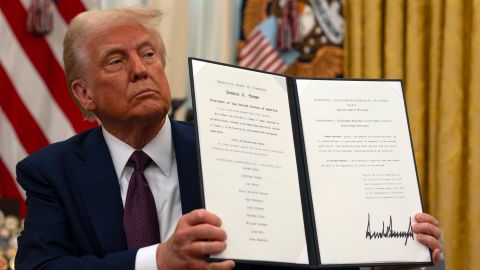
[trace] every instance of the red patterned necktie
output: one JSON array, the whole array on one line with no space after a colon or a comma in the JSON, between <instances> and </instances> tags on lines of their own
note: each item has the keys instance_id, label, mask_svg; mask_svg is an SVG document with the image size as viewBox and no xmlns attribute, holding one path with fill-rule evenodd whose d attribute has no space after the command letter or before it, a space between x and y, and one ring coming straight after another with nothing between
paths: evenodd
<instances>
[{"instance_id":1,"label":"red patterned necktie","mask_svg":"<svg viewBox=\"0 0 480 270\"><path fill-rule=\"evenodd\" d=\"M156 208L154 198L147 181L143 173L146 167L150 164L151 160L149 156L142 151L135 151L127 162L135 168L130 180L125 204L124 219L123 223L129 249L135 249L159 243L160 241L159 226Z\"/></svg>"}]
</instances>

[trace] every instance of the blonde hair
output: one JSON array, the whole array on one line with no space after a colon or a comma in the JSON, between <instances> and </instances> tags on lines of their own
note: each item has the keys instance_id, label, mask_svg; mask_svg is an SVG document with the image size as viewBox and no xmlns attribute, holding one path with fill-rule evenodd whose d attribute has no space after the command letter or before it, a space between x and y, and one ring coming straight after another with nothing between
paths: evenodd
<instances>
[{"instance_id":1,"label":"blonde hair","mask_svg":"<svg viewBox=\"0 0 480 270\"><path fill-rule=\"evenodd\" d=\"M166 49L162 37L155 27L158 25L163 14L160 10L141 6L108 10L92 10L80 13L71 22L66 33L63 44L63 60L69 92L75 102L82 112L85 119L90 120L97 120L94 113L85 109L74 95L71 86L72 81L80 79L86 65L86 46L98 32L104 31L117 26L139 23L152 33L157 42L157 49L160 54L163 67L166 63Z\"/></svg>"}]
</instances>

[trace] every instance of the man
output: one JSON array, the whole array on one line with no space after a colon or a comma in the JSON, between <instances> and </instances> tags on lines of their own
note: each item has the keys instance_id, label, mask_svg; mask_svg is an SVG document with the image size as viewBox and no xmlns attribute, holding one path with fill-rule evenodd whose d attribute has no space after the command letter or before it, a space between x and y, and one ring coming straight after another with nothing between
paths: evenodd
<instances>
[{"instance_id":1,"label":"man","mask_svg":"<svg viewBox=\"0 0 480 270\"><path fill-rule=\"evenodd\" d=\"M152 28L162 13L146 8L103 11L90 11L80 14L71 22L64 41L64 63L70 92L87 119L98 119L103 125L46 148L20 162L17 167L17 179L27 193L28 212L24 230L19 238L19 248L16 260L16 269L232 269L235 265L233 261L206 262L205 255L221 253L226 247L227 234L221 229L221 219L214 214L200 209L199 184L195 151L195 137L192 125L171 120L167 116L170 104L170 91L165 72L165 49L161 36ZM419 214L414 228L418 240L432 248L435 261L439 258L441 247L438 240L440 233L437 221L429 215Z\"/></svg>"}]
</instances>

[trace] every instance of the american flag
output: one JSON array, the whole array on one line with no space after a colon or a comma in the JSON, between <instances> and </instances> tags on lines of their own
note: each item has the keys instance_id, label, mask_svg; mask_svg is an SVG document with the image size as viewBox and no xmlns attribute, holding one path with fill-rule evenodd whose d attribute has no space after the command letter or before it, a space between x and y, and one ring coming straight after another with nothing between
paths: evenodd
<instances>
[{"instance_id":1,"label":"american flag","mask_svg":"<svg viewBox=\"0 0 480 270\"><path fill-rule=\"evenodd\" d=\"M265 36L259 29L255 29L247 38L245 47L241 50L239 58L239 65L244 67L267 71L272 72L282 72L286 67L286 66L280 56L280 54L272 45Z\"/></svg>"},{"instance_id":2,"label":"american flag","mask_svg":"<svg viewBox=\"0 0 480 270\"><path fill-rule=\"evenodd\" d=\"M298 57L299 53L293 50L282 52L276 47L278 31L278 26L275 17L270 17L256 26L256 27L246 38L244 47L240 50L238 62L239 65L244 67L271 72L276 73L281 73L286 70L288 66L294 62Z\"/></svg>"},{"instance_id":3,"label":"american flag","mask_svg":"<svg viewBox=\"0 0 480 270\"><path fill-rule=\"evenodd\" d=\"M95 126L93 123L84 121L82 115L69 94L63 69L62 54L62 42L68 24L76 14L95 6L95 0L57 0L51 2L51 12L37 12L45 15L52 16L52 24L41 24L37 21L33 20L35 24L43 30L48 29L49 33L44 35L32 34L27 26L27 21L33 22L29 17L38 5L50 0L0 0L0 197L24 200L25 194L15 181L15 167L17 162L30 154L51 143L63 140L79 132ZM25 215L25 207L22 207L22 215Z\"/></svg>"},{"instance_id":4,"label":"american flag","mask_svg":"<svg viewBox=\"0 0 480 270\"><path fill-rule=\"evenodd\" d=\"M291 51L282 54L275 46L277 39L277 23L275 17L270 17L258 25L247 37L245 41L245 46L240 50L238 62L239 65L244 67L276 73L282 73L298 56L297 52Z\"/></svg>"}]
</instances>

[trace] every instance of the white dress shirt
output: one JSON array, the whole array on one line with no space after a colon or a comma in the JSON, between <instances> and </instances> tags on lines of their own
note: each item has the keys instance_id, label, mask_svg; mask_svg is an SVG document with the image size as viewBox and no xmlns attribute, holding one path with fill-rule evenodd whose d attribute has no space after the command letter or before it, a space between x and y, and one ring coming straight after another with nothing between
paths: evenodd
<instances>
[{"instance_id":1,"label":"white dress shirt","mask_svg":"<svg viewBox=\"0 0 480 270\"><path fill-rule=\"evenodd\" d=\"M165 241L173 234L177 223L182 214L177 167L173 145L170 120L167 116L164 125L159 132L143 149L139 149L146 153L152 160L151 164L145 169L144 174L148 182L154 198L158 216L160 229L160 241ZM102 131L112 159L119 182L123 204L125 207L125 202L130 178L134 170L132 166L127 166L127 162L132 154L136 149L115 137L102 126ZM136 270L156 269L156 249L158 245L154 245L144 248L140 248L137 253L135 265Z\"/></svg>"}]
</instances>

